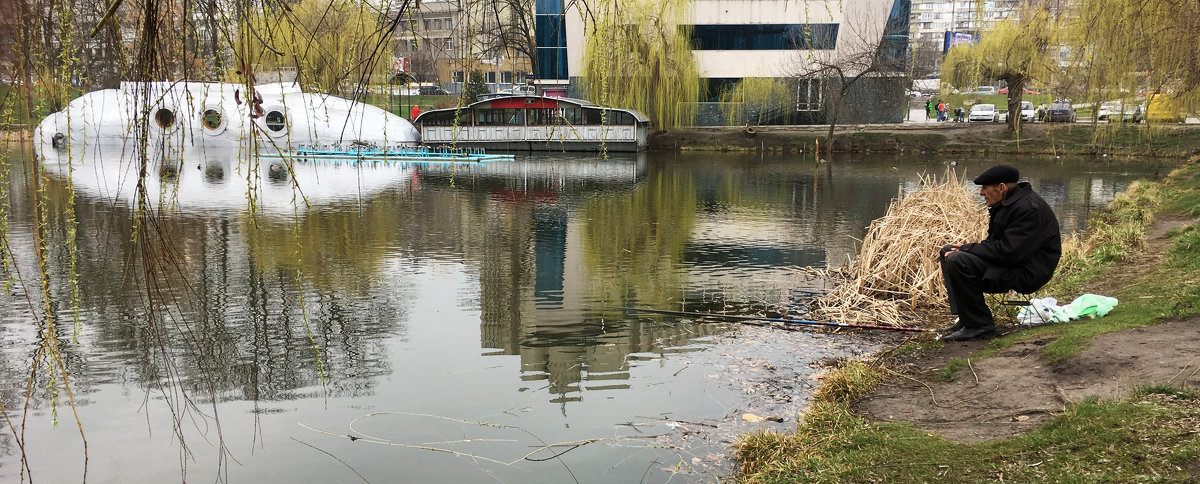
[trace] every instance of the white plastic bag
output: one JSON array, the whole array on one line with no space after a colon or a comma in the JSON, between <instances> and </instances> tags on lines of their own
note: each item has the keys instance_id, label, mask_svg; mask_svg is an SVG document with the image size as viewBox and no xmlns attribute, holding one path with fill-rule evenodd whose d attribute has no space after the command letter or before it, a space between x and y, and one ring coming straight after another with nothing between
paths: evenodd
<instances>
[{"instance_id":1,"label":"white plastic bag","mask_svg":"<svg viewBox=\"0 0 1200 484\"><path fill-rule=\"evenodd\" d=\"M1037 299L1030 299L1030 305L1022 306L1017 315L1018 324L1030 326L1045 324L1053 322L1060 322L1056 317L1057 313L1061 312L1062 308L1057 305L1057 299L1050 297Z\"/></svg>"}]
</instances>

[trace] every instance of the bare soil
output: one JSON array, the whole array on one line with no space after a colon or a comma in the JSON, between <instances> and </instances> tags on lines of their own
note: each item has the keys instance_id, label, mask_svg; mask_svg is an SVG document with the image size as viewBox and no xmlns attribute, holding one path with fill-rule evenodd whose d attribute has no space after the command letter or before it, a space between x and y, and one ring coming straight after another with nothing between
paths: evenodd
<instances>
[{"instance_id":1,"label":"bare soil","mask_svg":"<svg viewBox=\"0 0 1200 484\"><path fill-rule=\"evenodd\" d=\"M856 412L873 420L910 422L914 427L960 442L974 442L1009 438L1032 430L1044 424L1068 405L1093 396L1103 400L1125 399L1138 387L1157 384L1200 389L1200 316L1097 336L1080 355L1050 365L1042 356L1042 347L1052 341L1053 336L1027 340L978 361L972 360L972 356L987 346L985 340L948 344L939 351L922 356L854 406ZM1164 235L1169 229L1192 221L1165 219L1155 223L1148 235L1146 249L1129 264L1114 270L1111 276L1084 290L1100 294L1110 294L1160 262L1170 244ZM954 358L968 359L969 365L958 372L952 381L941 380L942 369Z\"/></svg>"}]
</instances>

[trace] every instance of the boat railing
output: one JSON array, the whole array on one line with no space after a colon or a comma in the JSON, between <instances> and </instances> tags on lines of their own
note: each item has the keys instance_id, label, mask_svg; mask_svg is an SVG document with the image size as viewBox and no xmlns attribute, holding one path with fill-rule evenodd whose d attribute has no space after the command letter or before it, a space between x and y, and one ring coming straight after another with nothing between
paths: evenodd
<instances>
[{"instance_id":1,"label":"boat railing","mask_svg":"<svg viewBox=\"0 0 1200 484\"><path fill-rule=\"evenodd\" d=\"M393 161L416 162L465 162L510 161L514 159L514 154L489 154L481 147L456 147L399 145L384 146L356 143L326 143L324 144L300 144L291 152L267 156L284 157L294 157L300 161Z\"/></svg>"}]
</instances>

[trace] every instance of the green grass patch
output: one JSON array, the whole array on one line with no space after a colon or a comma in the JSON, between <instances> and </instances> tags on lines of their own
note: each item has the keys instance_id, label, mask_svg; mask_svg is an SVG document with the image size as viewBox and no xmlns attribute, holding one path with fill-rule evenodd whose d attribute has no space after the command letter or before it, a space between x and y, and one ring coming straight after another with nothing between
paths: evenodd
<instances>
[{"instance_id":1,"label":"green grass patch","mask_svg":"<svg viewBox=\"0 0 1200 484\"><path fill-rule=\"evenodd\" d=\"M829 374L824 379L813 396L825 402L849 403L860 398L872 390L881 378L881 374L875 369L860 360L847 360L842 363L838 370Z\"/></svg>"},{"instance_id":2,"label":"green grass patch","mask_svg":"<svg viewBox=\"0 0 1200 484\"><path fill-rule=\"evenodd\" d=\"M906 343L891 349L887 354L894 357L920 353L930 347L930 343L923 341L912 342Z\"/></svg>"},{"instance_id":3,"label":"green grass patch","mask_svg":"<svg viewBox=\"0 0 1200 484\"><path fill-rule=\"evenodd\" d=\"M1167 385L1148 385L1136 389L1133 394L1134 398L1152 395L1162 395L1182 399L1195 399L1200 398L1200 392L1193 389L1180 388Z\"/></svg>"},{"instance_id":4,"label":"green grass patch","mask_svg":"<svg viewBox=\"0 0 1200 484\"><path fill-rule=\"evenodd\" d=\"M1190 390L1152 386L1125 401L1101 403L1092 399L1072 406L1042 428L1014 439L974 444L955 443L900 423L873 423L854 415L845 403L818 400L793 433L760 432L745 435L733 447L744 472L737 478L744 483L839 482L878 482L903 483L952 482L1179 482L1194 479L1195 459L1200 453L1200 435L1194 427L1200 415L1200 402ZM876 378L859 374L857 368L849 378Z\"/></svg>"},{"instance_id":5,"label":"green grass patch","mask_svg":"<svg viewBox=\"0 0 1200 484\"><path fill-rule=\"evenodd\" d=\"M952 358L943 369L939 375L939 378L943 381L952 381L959 370L969 365L967 359L961 358Z\"/></svg>"},{"instance_id":6,"label":"green grass patch","mask_svg":"<svg viewBox=\"0 0 1200 484\"><path fill-rule=\"evenodd\" d=\"M1180 270L1194 273L1200 270L1200 234L1200 228L1193 224L1173 234L1174 244L1168 254L1167 263L1171 266Z\"/></svg>"},{"instance_id":7,"label":"green grass patch","mask_svg":"<svg viewBox=\"0 0 1200 484\"><path fill-rule=\"evenodd\" d=\"M421 112L454 106L457 100L457 96L451 95L391 95L370 93L361 98L363 102L380 108L408 119L411 113L412 106L416 105L420 108Z\"/></svg>"},{"instance_id":8,"label":"green grass patch","mask_svg":"<svg viewBox=\"0 0 1200 484\"><path fill-rule=\"evenodd\" d=\"M1163 210L1172 214L1193 217L1200 216L1200 157L1195 157L1190 164L1174 170L1171 174L1170 179L1176 191L1170 199L1164 203Z\"/></svg>"}]
</instances>

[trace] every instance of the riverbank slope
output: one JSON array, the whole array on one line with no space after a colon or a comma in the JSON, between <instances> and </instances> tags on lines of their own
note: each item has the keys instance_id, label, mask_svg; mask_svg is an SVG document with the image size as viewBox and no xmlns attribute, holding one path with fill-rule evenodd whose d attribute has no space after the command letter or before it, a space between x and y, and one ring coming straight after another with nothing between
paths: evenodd
<instances>
[{"instance_id":1,"label":"riverbank slope","mask_svg":"<svg viewBox=\"0 0 1200 484\"><path fill-rule=\"evenodd\" d=\"M834 151L842 152L1004 153L1008 154L1111 155L1168 157L1186 158L1200 153L1200 124L1150 125L1071 123L1032 123L1024 125L1020 136L1009 134L1004 123L961 123L945 122L839 126L836 131ZM821 153L828 151L827 140L828 126L767 126L754 128L752 133L742 128L727 127L678 129L654 134L649 139L650 149L670 151L766 151L813 154L820 143Z\"/></svg>"},{"instance_id":2,"label":"riverbank slope","mask_svg":"<svg viewBox=\"0 0 1200 484\"><path fill-rule=\"evenodd\" d=\"M1067 299L1086 292L1116 296L1122 303L1106 317L1027 329L1009 326L1002 337L993 340L946 344L926 336L903 341L870 359L843 362L827 375L794 434L757 433L744 436L735 447L744 472L738 476L743 482L1057 482L1061 481L1112 482L1200 482L1200 223L1200 158L1194 158L1161 183L1137 183L1094 219L1082 257L1065 263L1042 294Z\"/></svg>"}]
</instances>

